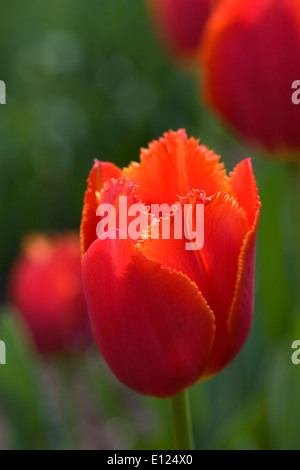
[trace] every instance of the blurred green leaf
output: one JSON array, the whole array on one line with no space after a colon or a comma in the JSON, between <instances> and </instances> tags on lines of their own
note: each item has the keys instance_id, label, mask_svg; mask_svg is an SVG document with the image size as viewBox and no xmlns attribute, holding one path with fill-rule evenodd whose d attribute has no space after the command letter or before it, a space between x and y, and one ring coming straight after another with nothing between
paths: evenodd
<instances>
[{"instance_id":1,"label":"blurred green leaf","mask_svg":"<svg viewBox=\"0 0 300 470\"><path fill-rule=\"evenodd\" d=\"M2 307L0 314L0 339L5 342L6 348L6 365L0 365L0 389L1 405L10 422L12 428L14 441L12 446L19 449L37 449L46 448L49 446L41 392L36 371L36 364L34 356L30 350L22 329L9 307Z\"/></svg>"}]
</instances>

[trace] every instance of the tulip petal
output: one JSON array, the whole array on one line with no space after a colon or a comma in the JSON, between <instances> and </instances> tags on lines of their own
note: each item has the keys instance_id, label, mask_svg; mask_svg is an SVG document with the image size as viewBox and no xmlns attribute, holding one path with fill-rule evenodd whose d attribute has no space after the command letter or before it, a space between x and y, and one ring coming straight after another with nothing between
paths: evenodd
<instances>
[{"instance_id":1,"label":"tulip petal","mask_svg":"<svg viewBox=\"0 0 300 470\"><path fill-rule=\"evenodd\" d=\"M9 299L17 307L20 317L25 320L37 348L41 353L50 354L65 352L69 353L82 350L91 343L92 338L82 284L80 252L78 235L72 232L49 237L43 234L32 234L23 241L23 252L14 265L11 271L9 281Z\"/></svg>"},{"instance_id":2,"label":"tulip petal","mask_svg":"<svg viewBox=\"0 0 300 470\"><path fill-rule=\"evenodd\" d=\"M252 168L251 159L249 158L240 162L230 174L232 187L235 193L237 200L239 204L245 211L248 217L249 227L252 227L257 211L261 205L259 200L258 191Z\"/></svg>"},{"instance_id":3,"label":"tulip petal","mask_svg":"<svg viewBox=\"0 0 300 470\"><path fill-rule=\"evenodd\" d=\"M300 6L298 0L279 1L275 0L223 0L211 16L203 36L201 58L201 67L203 74L202 86L206 100L213 108L243 136L252 142L269 150L287 153L287 150L297 149L300 145L299 128L299 109L292 101L292 83L299 78L300 44Z\"/></svg>"},{"instance_id":4,"label":"tulip petal","mask_svg":"<svg viewBox=\"0 0 300 470\"><path fill-rule=\"evenodd\" d=\"M176 56L184 60L193 59L196 54L203 28L212 8L211 0L148 0L149 8L153 14L154 25L170 51Z\"/></svg>"},{"instance_id":5,"label":"tulip petal","mask_svg":"<svg viewBox=\"0 0 300 470\"><path fill-rule=\"evenodd\" d=\"M105 182L112 178L118 178L122 176L122 171L112 163L108 162L101 162L96 159L88 178L88 186L84 198L84 203L80 232L81 253L84 254L90 245L96 238L96 227L98 220L96 216L96 210L99 204L99 195L104 186Z\"/></svg>"},{"instance_id":6,"label":"tulip petal","mask_svg":"<svg viewBox=\"0 0 300 470\"><path fill-rule=\"evenodd\" d=\"M254 297L254 279L255 257L256 235L257 226L259 217L259 213L257 211L253 228L246 236L239 258L238 265L239 265L234 299L232 305L228 321L229 337L229 347L227 355L227 359L224 366L232 360L242 347L248 335L252 321Z\"/></svg>"},{"instance_id":7,"label":"tulip petal","mask_svg":"<svg viewBox=\"0 0 300 470\"><path fill-rule=\"evenodd\" d=\"M169 267L185 274L195 283L215 315L216 327L215 344L207 368L210 374L217 372L222 366L227 352L228 338L227 321L234 295L238 266L238 260L243 241L249 229L246 212L238 205L234 198L223 192L219 192L210 199L206 198L204 208L204 244L202 250L186 251L185 240L148 239L138 244L138 248L148 259L160 261L164 267ZM173 225L171 225L171 236L174 232ZM182 202L187 203L191 195Z\"/></svg>"},{"instance_id":8,"label":"tulip petal","mask_svg":"<svg viewBox=\"0 0 300 470\"><path fill-rule=\"evenodd\" d=\"M220 190L224 190L232 194L230 181L226 174L223 164L219 163L219 157L213 151L209 150L203 145L199 145L199 140L192 138L187 138L186 131L182 129L175 132L170 131L157 141L150 142L149 149L142 149L140 158L141 162L140 164L134 162L127 168L123 170L125 176L139 186L137 192L145 204L156 203L160 204L165 203L171 205L178 200L178 196L184 197L193 189L203 190L209 196Z\"/></svg>"},{"instance_id":9,"label":"tulip petal","mask_svg":"<svg viewBox=\"0 0 300 470\"><path fill-rule=\"evenodd\" d=\"M214 338L214 316L198 289L185 275L163 268L159 263L150 261L144 257L129 240L119 240L108 239L94 241L83 258L83 280L94 337L100 352L118 378L125 384L138 392L159 397L165 397L173 395L194 383L200 376L209 356Z\"/></svg>"}]
</instances>

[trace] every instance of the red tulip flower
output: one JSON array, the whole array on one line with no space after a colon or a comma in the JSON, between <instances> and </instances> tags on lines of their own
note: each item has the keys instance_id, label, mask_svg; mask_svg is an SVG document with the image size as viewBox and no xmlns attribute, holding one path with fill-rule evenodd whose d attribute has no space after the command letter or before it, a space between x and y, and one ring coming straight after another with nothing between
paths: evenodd
<instances>
[{"instance_id":1,"label":"red tulip flower","mask_svg":"<svg viewBox=\"0 0 300 470\"><path fill-rule=\"evenodd\" d=\"M80 247L78 236L72 232L54 237L39 234L30 236L25 240L23 252L17 260L12 268L9 285L9 295L12 302L18 309L20 315L25 321L39 351L43 353L70 352L76 351L86 347L92 339L82 285L81 272Z\"/></svg>"},{"instance_id":2,"label":"red tulip flower","mask_svg":"<svg viewBox=\"0 0 300 470\"><path fill-rule=\"evenodd\" d=\"M206 30L203 36L201 59L202 70L204 74L204 95L209 104L244 137L253 143L273 152L286 153L300 148L300 108L298 98L300 81L300 2L296 0L223 0L215 10L207 24Z\"/></svg>"},{"instance_id":3,"label":"red tulip flower","mask_svg":"<svg viewBox=\"0 0 300 470\"><path fill-rule=\"evenodd\" d=\"M82 218L81 235L83 258L83 281L94 338L102 355L112 370L123 383L141 393L161 397L173 396L200 379L209 378L225 367L237 354L247 338L252 320L255 243L260 205L250 159L243 160L228 177L217 155L193 138L188 138L184 130L166 132L163 138L151 143L148 149L141 149L141 163L133 163L122 171L111 163L96 161L89 176ZM109 230L117 237L101 239L95 234L100 218L95 214L100 204L110 202L120 216L120 196L127 196L128 207L141 201L146 205L176 203L174 211L156 221L159 226L169 219L170 225L174 223L176 210L188 201L194 211L198 203L204 204L204 243L202 249L186 250L185 239L143 237L133 240L126 236L126 227L121 228L119 222Z\"/></svg>"},{"instance_id":4,"label":"red tulip flower","mask_svg":"<svg viewBox=\"0 0 300 470\"><path fill-rule=\"evenodd\" d=\"M196 53L203 30L204 26L212 8L213 0L147 0L153 21L154 26L165 44L172 55L186 61L196 58Z\"/></svg>"}]
</instances>

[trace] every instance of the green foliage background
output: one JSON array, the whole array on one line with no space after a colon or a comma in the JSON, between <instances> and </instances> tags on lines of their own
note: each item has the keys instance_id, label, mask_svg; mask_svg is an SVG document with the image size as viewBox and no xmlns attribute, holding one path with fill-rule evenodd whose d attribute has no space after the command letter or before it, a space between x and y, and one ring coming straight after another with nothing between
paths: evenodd
<instances>
[{"instance_id":1,"label":"green foliage background","mask_svg":"<svg viewBox=\"0 0 300 470\"><path fill-rule=\"evenodd\" d=\"M189 135L193 135L221 155L228 171L242 158L251 155L262 202L261 220L258 233L255 312L251 334L241 354L226 370L208 383L198 383L190 392L196 447L200 449L279 449L300 448L300 367L291 363L291 342L300 338L299 277L299 195L296 168L261 156L238 141L206 110L201 100L196 73L183 71L167 57L154 36L142 0L75 0L69 1L12 0L0 3L0 77L7 85L7 104L0 107L0 293L3 306L0 315L0 338L7 342L7 366L0 366L0 448L170 448L169 411L167 401L138 396L115 381L95 349L72 364L45 362L35 356L23 330L16 322L6 302L7 277L23 236L33 231L78 229L86 180L94 158L112 161L121 167L138 158L140 149L169 129L186 128ZM45 381L45 370L60 391L58 400L49 397L49 378ZM82 411L82 404L92 401L91 409ZM74 409L84 414L74 422ZM69 400L74 390L74 403L64 406ZM54 417L52 406L62 406Z\"/></svg>"}]
</instances>

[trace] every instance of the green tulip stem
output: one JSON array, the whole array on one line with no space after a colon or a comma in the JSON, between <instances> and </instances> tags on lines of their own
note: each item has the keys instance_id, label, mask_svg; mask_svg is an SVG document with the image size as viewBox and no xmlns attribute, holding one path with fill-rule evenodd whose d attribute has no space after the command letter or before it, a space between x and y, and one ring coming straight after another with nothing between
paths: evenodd
<instances>
[{"instance_id":1,"label":"green tulip stem","mask_svg":"<svg viewBox=\"0 0 300 470\"><path fill-rule=\"evenodd\" d=\"M184 389L184 391L170 398L171 404L172 417L173 425L173 446L174 450L193 450L193 443L191 422L189 401L188 398L188 391Z\"/></svg>"}]
</instances>

